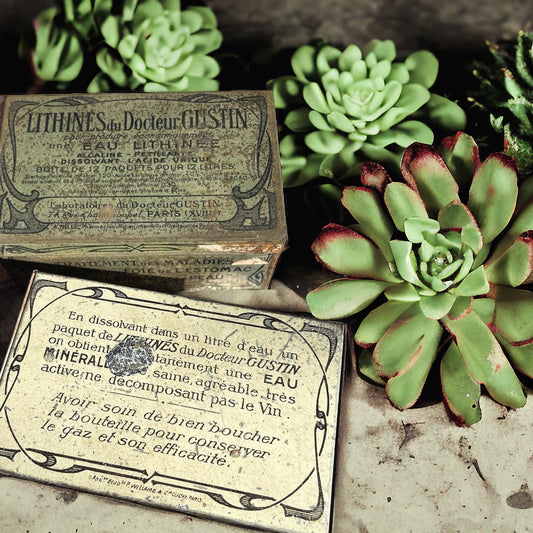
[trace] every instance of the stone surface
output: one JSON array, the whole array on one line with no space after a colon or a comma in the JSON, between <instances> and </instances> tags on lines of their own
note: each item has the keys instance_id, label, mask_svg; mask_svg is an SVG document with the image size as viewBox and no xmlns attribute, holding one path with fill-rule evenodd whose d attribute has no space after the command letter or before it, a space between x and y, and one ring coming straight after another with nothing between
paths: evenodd
<instances>
[{"instance_id":1,"label":"stone surface","mask_svg":"<svg viewBox=\"0 0 533 533\"><path fill-rule=\"evenodd\" d=\"M420 407L401 412L391 407L382 389L367 383L354 373L351 363L348 367L342 396L335 482L334 533L358 532L375 533L391 530L399 533L437 531L468 533L480 530L499 533L532 531L533 515L533 449L531 445L531 428L533 424L533 408L531 402L519 411L509 410L482 396L483 420L469 429L455 427L449 420L440 401L425 400ZM185 533L227 533L247 530L241 528L101 497L8 477L0 477L1 508L0 515L0 531L62 532L61 524L69 523L72 530L100 533L111 531L143 532L168 529ZM223 291L197 294L202 297L233 303L304 312L306 303L298 293L302 287L275 280L272 291ZM21 289L14 287L0 269L3 293L12 312L5 316L6 332L12 327ZM323 275L306 272L302 286ZM290 275L281 270L280 277L291 279Z\"/></svg>"}]
</instances>

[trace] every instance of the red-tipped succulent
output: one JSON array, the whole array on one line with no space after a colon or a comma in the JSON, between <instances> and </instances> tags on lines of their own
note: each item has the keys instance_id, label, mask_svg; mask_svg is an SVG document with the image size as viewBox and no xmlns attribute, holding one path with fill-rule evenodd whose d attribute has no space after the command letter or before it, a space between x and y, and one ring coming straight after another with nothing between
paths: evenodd
<instances>
[{"instance_id":1,"label":"red-tipped succulent","mask_svg":"<svg viewBox=\"0 0 533 533\"><path fill-rule=\"evenodd\" d=\"M390 401L400 409L409 408L418 400L431 367L438 360L445 404L452 419L460 425L470 425L482 418L479 403L482 384L495 401L517 409L525 404L526 396L516 371L533 378L533 295L526 285L533 280L533 194L527 181L519 194L515 161L504 154L494 153L481 163L476 142L461 131L456 136L445 139L438 151L429 145L415 143L406 149L402 162L402 180L395 180L377 163L364 164L360 185L344 189L342 202L358 223L352 227L328 224L313 244L313 252L323 265L342 276L309 293L307 299L314 316L326 319L345 318L367 310L355 333L355 342L362 348L359 358L359 371L375 381L384 384Z\"/></svg>"}]
</instances>

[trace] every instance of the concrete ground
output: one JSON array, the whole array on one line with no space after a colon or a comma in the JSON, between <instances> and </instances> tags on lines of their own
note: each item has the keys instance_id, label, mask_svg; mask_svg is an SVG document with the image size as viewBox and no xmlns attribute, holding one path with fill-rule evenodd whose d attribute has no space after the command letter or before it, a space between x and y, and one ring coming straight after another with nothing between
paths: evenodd
<instances>
[{"instance_id":1,"label":"concrete ground","mask_svg":"<svg viewBox=\"0 0 533 533\"><path fill-rule=\"evenodd\" d=\"M530 440L533 423L533 402L518 411L509 411L486 398L482 398L483 420L470 429L459 429L449 422L441 403L429 402L418 408L402 412L392 409L381 389L371 386L349 369L344 388L336 474L334 533L369 532L524 532L533 531L533 447ZM428 47L441 58L441 85L455 92L467 85L471 58L483 52L485 39L513 38L520 28L533 29L533 1L517 0L476 2L456 0L444 3L427 0L272 0L266 3L241 0L208 0L218 17L227 50L239 52L247 61L256 63L249 76L233 80L236 87L259 86L286 56L286 50L321 36L338 45L361 44L374 37L394 39L401 54ZM0 477L0 531L40 533L173 531L224 533L243 529L76 492L6 477ZM35 14L52 2L43 0L0 0L0 44L4 68L0 77L0 93L25 92L28 82L27 66L15 55L19 36ZM264 309L276 307L300 312L306 310L302 296L313 282L308 270L293 268L280 272L272 291L203 295ZM4 353L22 298L22 290L0 269L0 347Z\"/></svg>"}]
</instances>

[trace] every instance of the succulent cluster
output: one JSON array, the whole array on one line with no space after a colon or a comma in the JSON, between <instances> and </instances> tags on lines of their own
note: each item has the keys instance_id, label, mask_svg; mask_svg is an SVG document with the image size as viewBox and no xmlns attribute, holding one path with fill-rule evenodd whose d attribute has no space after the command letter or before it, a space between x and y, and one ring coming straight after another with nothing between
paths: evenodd
<instances>
[{"instance_id":1,"label":"succulent cluster","mask_svg":"<svg viewBox=\"0 0 533 533\"><path fill-rule=\"evenodd\" d=\"M524 285L533 281L533 193L526 183L518 195L516 164L509 156L495 152L481 163L476 142L460 131L455 137L446 138L438 151L426 144L415 143L408 147L402 159L401 180L393 180L381 165L367 162L363 167L360 186L346 187L341 201L358 223L353 228L332 224L325 227L312 246L318 260L329 269L344 276L327 283L308 294L307 300L313 315L326 319L345 318L367 310L355 333L355 342L363 348L358 363L361 373L384 385L390 401L400 409L410 408L419 397L431 367L439 360L443 395L448 411L457 424L470 425L482 418L479 403L482 384L496 401L514 408L523 406L526 398L515 370L533 378L533 294Z\"/></svg>"},{"instance_id":2,"label":"succulent cluster","mask_svg":"<svg viewBox=\"0 0 533 533\"><path fill-rule=\"evenodd\" d=\"M208 54L218 49L222 41L215 15L209 7L191 6L182 10L180 0L56 0L56 4L41 13L34 22L34 35L31 42L23 42L22 50L29 53L34 72L38 80L55 83L59 89L78 89L96 92L115 90L173 91L216 90L219 83L214 79L219 73L219 63Z\"/></svg>"},{"instance_id":3,"label":"succulent cluster","mask_svg":"<svg viewBox=\"0 0 533 533\"><path fill-rule=\"evenodd\" d=\"M322 41L298 48L292 57L293 75L282 76L268 82L274 93L276 106L284 116L284 126L280 146L284 185L288 187L300 186L323 178L340 182L354 177L360 170L362 162L372 160L393 168L399 168L402 150L414 142L432 143L434 136L432 127L439 127L451 132L465 127L465 115L461 108L449 100L428 91L436 81L439 66L436 57L428 51L417 51L402 61L396 60L396 48L392 41L372 40L364 50L352 44L343 51Z\"/></svg>"},{"instance_id":4,"label":"succulent cluster","mask_svg":"<svg viewBox=\"0 0 533 533\"><path fill-rule=\"evenodd\" d=\"M496 44L489 44L492 62L478 62L474 73L479 80L480 86L473 99L489 114L491 123L496 132L503 135L505 152L515 158L520 170L525 175L533 175L533 32L527 33L521 31L515 41L507 41Z\"/></svg>"}]
</instances>

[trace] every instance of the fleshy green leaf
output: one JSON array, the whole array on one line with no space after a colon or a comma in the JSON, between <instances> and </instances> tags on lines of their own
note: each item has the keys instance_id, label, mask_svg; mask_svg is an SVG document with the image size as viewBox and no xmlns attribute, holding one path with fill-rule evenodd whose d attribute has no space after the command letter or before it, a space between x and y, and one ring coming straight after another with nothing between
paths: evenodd
<instances>
[{"instance_id":1,"label":"fleshy green leaf","mask_svg":"<svg viewBox=\"0 0 533 533\"><path fill-rule=\"evenodd\" d=\"M480 163L478 146L472 137L461 131L460 131L453 137L448 137L443 140L439 148L439 152L446 165L450 170L456 181L460 187L464 187L470 184L477 169Z\"/></svg>"},{"instance_id":2,"label":"fleshy green leaf","mask_svg":"<svg viewBox=\"0 0 533 533\"><path fill-rule=\"evenodd\" d=\"M472 297L462 297L458 296L455 300L453 305L448 313L448 318L451 320L455 320L461 318L472 311L474 302Z\"/></svg>"},{"instance_id":3,"label":"fleshy green leaf","mask_svg":"<svg viewBox=\"0 0 533 533\"><path fill-rule=\"evenodd\" d=\"M374 360L377 366L378 374L384 377L391 377L405 370L415 361L423 347L426 334L433 339L436 331L441 331L438 321L434 321L426 318L421 312L405 319L399 319L390 327L380 339L376 345L374 351Z\"/></svg>"},{"instance_id":4,"label":"fleshy green leaf","mask_svg":"<svg viewBox=\"0 0 533 533\"><path fill-rule=\"evenodd\" d=\"M440 226L437 220L426 218L413 217L405 219L404 226L405 233L409 241L413 243L422 243L426 238L425 233L434 235L438 233Z\"/></svg>"},{"instance_id":5,"label":"fleshy green leaf","mask_svg":"<svg viewBox=\"0 0 533 533\"><path fill-rule=\"evenodd\" d=\"M318 79L318 72L316 66L316 48L310 45L306 45L297 49L293 55L291 61L292 68L297 78L301 81L306 82Z\"/></svg>"},{"instance_id":6,"label":"fleshy green leaf","mask_svg":"<svg viewBox=\"0 0 533 533\"><path fill-rule=\"evenodd\" d=\"M467 371L456 343L452 342L443 357L440 370L443 395L447 409L451 417L458 426L469 426L479 421L482 415L479 403L481 392L480 385L471 379Z\"/></svg>"},{"instance_id":7,"label":"fleshy green leaf","mask_svg":"<svg viewBox=\"0 0 533 533\"><path fill-rule=\"evenodd\" d=\"M385 187L384 197L385 203L397 229L403 232L405 220L412 217L429 218L424 203L417 192L404 183L396 182L391 182Z\"/></svg>"},{"instance_id":8,"label":"fleshy green leaf","mask_svg":"<svg viewBox=\"0 0 533 533\"><path fill-rule=\"evenodd\" d=\"M365 186L377 189L382 195L386 185L391 182L391 179L385 168L380 164L373 162L367 162L362 166L361 179L361 183Z\"/></svg>"},{"instance_id":9,"label":"fleshy green leaf","mask_svg":"<svg viewBox=\"0 0 533 533\"><path fill-rule=\"evenodd\" d=\"M360 187L348 187L343 190L342 202L356 220L361 226L363 233L376 243L387 261L392 261L392 254L390 250L389 242L394 230L393 226L383 208L377 195L372 189Z\"/></svg>"},{"instance_id":10,"label":"fleshy green leaf","mask_svg":"<svg viewBox=\"0 0 533 533\"><path fill-rule=\"evenodd\" d=\"M526 290L500 286L496 286L494 290L496 303L495 307L494 324L497 330L511 343L533 342L533 293Z\"/></svg>"},{"instance_id":11,"label":"fleshy green leaf","mask_svg":"<svg viewBox=\"0 0 533 533\"><path fill-rule=\"evenodd\" d=\"M389 288L385 291L385 296L390 300L400 302L415 302L419 301L421 297L417 290L414 287L414 286L407 282L404 282L393 286Z\"/></svg>"},{"instance_id":12,"label":"fleshy green leaf","mask_svg":"<svg viewBox=\"0 0 533 533\"><path fill-rule=\"evenodd\" d=\"M361 374L369 379L373 382L378 385L385 385L385 381L378 375L373 361L372 354L372 350L360 350L357 357L358 369Z\"/></svg>"},{"instance_id":13,"label":"fleshy green leaf","mask_svg":"<svg viewBox=\"0 0 533 533\"><path fill-rule=\"evenodd\" d=\"M406 58L404 64L410 72L410 83L417 83L429 89L435 82L437 77L439 65L437 59L430 51L421 50L413 53Z\"/></svg>"},{"instance_id":14,"label":"fleshy green leaf","mask_svg":"<svg viewBox=\"0 0 533 533\"><path fill-rule=\"evenodd\" d=\"M496 336L515 367L522 373L531 378L533 378L533 343L515 346L508 342L503 335L496 333Z\"/></svg>"},{"instance_id":15,"label":"fleshy green leaf","mask_svg":"<svg viewBox=\"0 0 533 533\"><path fill-rule=\"evenodd\" d=\"M390 284L382 281L368 280L357 280L344 278L329 282L312 291L307 294L307 302L311 311L314 316L320 319L339 319L348 317L360 311L372 303Z\"/></svg>"},{"instance_id":16,"label":"fleshy green leaf","mask_svg":"<svg viewBox=\"0 0 533 533\"><path fill-rule=\"evenodd\" d=\"M514 287L521 285L531 278L533 270L533 230L520 236L502 253L493 261L489 261L486 267L487 278L491 282L496 284L507 285Z\"/></svg>"},{"instance_id":17,"label":"fleshy green leaf","mask_svg":"<svg viewBox=\"0 0 533 533\"><path fill-rule=\"evenodd\" d=\"M416 143L408 147L404 154L402 161L402 174L404 178L412 187L417 189L430 215L436 216L440 209L458 198L458 188L457 183L442 159L432 147L424 144Z\"/></svg>"},{"instance_id":18,"label":"fleshy green leaf","mask_svg":"<svg viewBox=\"0 0 533 533\"><path fill-rule=\"evenodd\" d=\"M304 85L303 90L303 97L306 102L310 108L324 114L327 114L331 112L331 110L326 100L326 98L319 84L314 82Z\"/></svg>"},{"instance_id":19,"label":"fleshy green leaf","mask_svg":"<svg viewBox=\"0 0 533 533\"><path fill-rule=\"evenodd\" d=\"M429 91L420 85L411 83L403 86L402 94L399 99L392 108L387 111L375 121L378 126L380 131L384 131L404 120L408 116L413 113L425 104L429 100L430 96Z\"/></svg>"},{"instance_id":20,"label":"fleshy green leaf","mask_svg":"<svg viewBox=\"0 0 533 533\"><path fill-rule=\"evenodd\" d=\"M321 154L334 154L340 152L346 144L346 138L342 135L334 132L320 131L314 131L306 135L305 140L306 145L312 150Z\"/></svg>"},{"instance_id":21,"label":"fleshy green leaf","mask_svg":"<svg viewBox=\"0 0 533 533\"><path fill-rule=\"evenodd\" d=\"M349 228L335 224L328 224L312 244L312 249L320 262L329 269L338 273L353 277L377 279L386 281L399 282L392 273L387 262L379 250L371 241Z\"/></svg>"},{"instance_id":22,"label":"fleshy green leaf","mask_svg":"<svg viewBox=\"0 0 533 533\"><path fill-rule=\"evenodd\" d=\"M490 243L498 236L509 222L514 211L517 197L517 173L515 161L503 154L492 154L480 165L474 176L469 195L468 206L478 223L484 239L485 243Z\"/></svg>"},{"instance_id":23,"label":"fleshy green leaf","mask_svg":"<svg viewBox=\"0 0 533 533\"><path fill-rule=\"evenodd\" d=\"M526 400L521 384L505 356L499 343L490 330L474 311L459 320L449 320L445 317L441 320L454 337L468 372L472 379L481 384L485 384L490 395L498 402L516 408L521 407L525 404Z\"/></svg>"},{"instance_id":24,"label":"fleshy green leaf","mask_svg":"<svg viewBox=\"0 0 533 533\"><path fill-rule=\"evenodd\" d=\"M416 286L424 288L425 287L414 268L411 258L412 250L412 243L407 241L393 240L390 243L391 250L393 255L395 264L399 275L406 281Z\"/></svg>"},{"instance_id":25,"label":"fleshy green leaf","mask_svg":"<svg viewBox=\"0 0 533 533\"><path fill-rule=\"evenodd\" d=\"M386 392L389 399L398 409L406 409L412 406L418 400L430 369L435 359L442 331L438 321L428 321L425 326L416 349L407 365L387 381L386 388Z\"/></svg>"},{"instance_id":26,"label":"fleshy green leaf","mask_svg":"<svg viewBox=\"0 0 533 533\"><path fill-rule=\"evenodd\" d=\"M483 265L469 273L461 282L458 286L453 289L453 294L457 296L470 297L483 295L489 292L490 288Z\"/></svg>"},{"instance_id":27,"label":"fleshy green leaf","mask_svg":"<svg viewBox=\"0 0 533 533\"><path fill-rule=\"evenodd\" d=\"M454 102L442 96L432 93L430 98L423 109L424 113L428 115L432 126L447 131L456 131L465 129L467 121L466 114L460 106Z\"/></svg>"},{"instance_id":28,"label":"fleshy green leaf","mask_svg":"<svg viewBox=\"0 0 533 533\"><path fill-rule=\"evenodd\" d=\"M371 346L377 343L382 336L393 324L399 317L403 315L413 306L413 302L400 302L390 301L385 303L368 313L359 326L355 334L355 342L363 347Z\"/></svg>"},{"instance_id":29,"label":"fleshy green leaf","mask_svg":"<svg viewBox=\"0 0 533 533\"><path fill-rule=\"evenodd\" d=\"M309 109L305 107L300 107L290 111L287 115L285 119L285 125L290 129L295 132L303 132L308 131L311 127L311 123L309 119Z\"/></svg>"},{"instance_id":30,"label":"fleshy green leaf","mask_svg":"<svg viewBox=\"0 0 533 533\"><path fill-rule=\"evenodd\" d=\"M432 143L434 139L433 131L425 123L415 120L404 121L392 127L373 136L371 140L374 145L384 147L392 144L396 144L401 147L405 148L414 142L428 143Z\"/></svg>"},{"instance_id":31,"label":"fleshy green leaf","mask_svg":"<svg viewBox=\"0 0 533 533\"><path fill-rule=\"evenodd\" d=\"M293 76L282 76L269 82L268 86L273 92L276 109L284 109L298 107L303 103L302 96L302 89L303 85L302 82Z\"/></svg>"},{"instance_id":32,"label":"fleshy green leaf","mask_svg":"<svg viewBox=\"0 0 533 533\"><path fill-rule=\"evenodd\" d=\"M474 253L478 253L483 246L483 240L482 235L472 214L468 208L459 201L455 201L441 209L438 215L438 220L442 230L447 230L461 228L461 233L462 241L470 247Z\"/></svg>"},{"instance_id":33,"label":"fleshy green leaf","mask_svg":"<svg viewBox=\"0 0 533 533\"><path fill-rule=\"evenodd\" d=\"M450 311L456 299L454 295L446 292L442 292L431 296L422 296L419 304L422 311L426 317L435 320L439 320Z\"/></svg>"}]
</instances>

